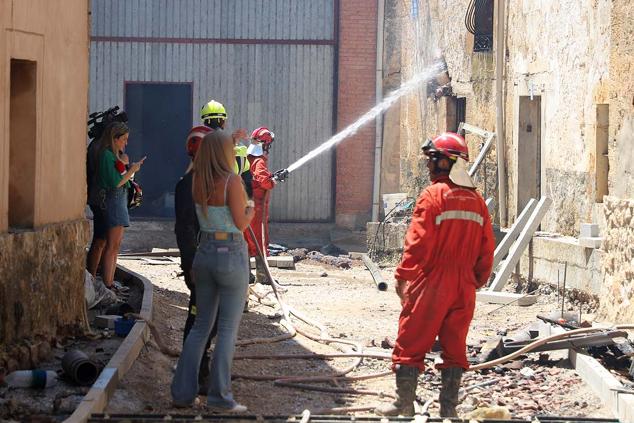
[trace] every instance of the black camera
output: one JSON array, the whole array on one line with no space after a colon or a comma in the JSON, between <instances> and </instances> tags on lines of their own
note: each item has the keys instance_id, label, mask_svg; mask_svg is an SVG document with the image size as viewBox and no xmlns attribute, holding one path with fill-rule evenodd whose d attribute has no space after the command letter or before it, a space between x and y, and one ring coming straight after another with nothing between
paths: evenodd
<instances>
[{"instance_id":1,"label":"black camera","mask_svg":"<svg viewBox=\"0 0 634 423\"><path fill-rule=\"evenodd\" d=\"M124 111L120 111L119 106L114 106L102 112L96 112L89 115L88 126L88 135L91 140L98 139L100 138L106 126L112 122L118 122L127 123L128 119L127 115Z\"/></svg>"}]
</instances>

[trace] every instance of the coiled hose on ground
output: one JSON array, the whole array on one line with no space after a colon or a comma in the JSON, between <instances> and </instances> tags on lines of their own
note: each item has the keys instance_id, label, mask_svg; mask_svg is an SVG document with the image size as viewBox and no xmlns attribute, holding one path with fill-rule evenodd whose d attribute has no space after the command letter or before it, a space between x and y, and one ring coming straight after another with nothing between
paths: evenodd
<instances>
[{"instance_id":1,"label":"coiled hose on ground","mask_svg":"<svg viewBox=\"0 0 634 423\"><path fill-rule=\"evenodd\" d=\"M384 359L391 360L391 354L364 353L362 346L356 342L332 338L328 334L327 329L321 324L307 317L302 313L286 304L278 285L272 276L266 258L264 258L265 270L266 275L271 285L273 293L283 316L281 324L290 332L286 335L282 335L274 338L244 340L237 342L241 345L289 339L299 334L314 341L329 344L339 344L348 345L353 348L341 354L298 354L238 355L234 359L326 359L344 357L355 357L355 361L347 367L334 373L316 376L276 375L252 375L234 374L233 377L254 380L273 380L275 385L315 391L353 394L362 395L373 395L381 397L393 397L393 395L378 391L336 387L329 387L305 384L305 382L332 382L336 385L340 382L348 382L383 377L391 375L393 371L387 371L364 375L354 376L345 376L360 365L363 358ZM469 367L471 371L483 370L507 362L544 344L581 334L602 331L608 329L595 327L578 329L538 339L519 350L506 356ZM293 326L291 316L319 330L319 336ZM255 290L251 290L261 304L275 308L275 304L261 302L268 296L258 294ZM623 324L614 326L615 330L634 330L634 324ZM258 248L258 254L263 257L262 251L259 245L255 242ZM255 239L252 232L251 236Z\"/></svg>"},{"instance_id":2,"label":"coiled hose on ground","mask_svg":"<svg viewBox=\"0 0 634 423\"><path fill-rule=\"evenodd\" d=\"M360 365L364 358L391 360L391 353L365 353L360 343L331 337L325 327L320 323L309 318L296 309L286 304L279 285L272 276L266 258L263 259L265 271L277 303L264 302L269 295L262 295L250 288L250 292L255 296L260 304L281 310L282 316L281 325L289 332L278 336L246 339L237 341L237 345L245 345L280 342L300 335L320 343L346 346L350 348L338 348L343 352L328 354L291 354L235 355L235 360L248 359L254 360L271 359L277 360L296 359L315 359L354 358L354 362L345 368L329 374L314 376L290 375L280 375L276 374L264 375L232 374L234 378L263 381L273 381L275 385L306 390L345 394L364 395L371 395L388 398L394 398L393 394L370 390L338 387L338 383L365 380L393 375L392 370L357 376L345 376ZM479 371L499 365L523 355L544 344L581 334L603 331L610 328L591 327L577 329L539 339L508 355L497 359L471 366L469 371ZM179 356L179 351L166 346L159 332L151 322L146 321L161 351L168 356ZM339 407L330 409L320 410L321 413L335 413L355 411L366 411L372 407ZM291 316L318 330L318 335L297 327L292 323ZM634 330L634 324L619 324L612 328L616 330ZM330 387L308 384L305 382L332 382L337 387ZM262 250L255 241L259 257L263 257ZM139 315L131 314L136 319L143 320ZM255 240L252 230L250 236Z\"/></svg>"}]
</instances>

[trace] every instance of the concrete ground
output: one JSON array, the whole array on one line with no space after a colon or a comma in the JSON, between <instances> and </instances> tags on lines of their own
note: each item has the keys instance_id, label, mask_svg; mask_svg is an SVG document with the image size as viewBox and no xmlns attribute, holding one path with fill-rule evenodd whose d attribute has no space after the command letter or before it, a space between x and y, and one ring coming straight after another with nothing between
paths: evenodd
<instances>
[{"instance_id":1,"label":"concrete ground","mask_svg":"<svg viewBox=\"0 0 634 423\"><path fill-rule=\"evenodd\" d=\"M342 270L311 261L301 261L295 270L273 269L274 277L287 286L286 302L324 325L332 337L347 341L356 340L368 351L390 353L389 343L395 338L400 305L392 286L384 293L376 289L369 273L360 261L355 261L351 270ZM482 406L497 405L508 407L514 417L526 417L541 414L599 417L610 417L610 413L570 367L563 354L551 353L547 355L531 354L488 373L467 373L462 386L469 387L488 381L494 385L474 389L466 395L458 411L463 415ZM235 397L249 408L250 413L266 415L287 415L301 413L305 408L315 412L336 407L371 407L389 401L374 395L359 395L308 391L276 386L272 381L258 381L239 378L232 383ZM155 413L184 412L172 409L169 391L175 359L161 354L152 341L144 350L120 385L106 411L110 413ZM153 265L138 259L124 259L122 264L147 277L154 283L155 302L154 321L171 347L180 348L187 303L187 291L176 263ZM536 305L522 308L512 305L496 311L497 305L478 304L468 341L471 346L478 347L502 330L515 330L535 320L535 315L557 309L556 296L542 295ZM322 375L344 368L351 363L351 359L319 360L238 360L234 362L233 374L250 375ZM243 315L239 335L240 340L262 337L266 338L285 333L276 310L252 300L250 311ZM326 345L298 336L282 342L239 346L235 355L266 354L334 353L338 351L334 345ZM332 387L363 389L379 393L392 393L394 388L393 375L385 377L347 383L319 384L327 389ZM418 394L422 398L436 398L439 387L439 373L431 367L420 377ZM366 359L349 375L365 375L387 370L390 364L385 360ZM384 268L383 275L389 281L394 268ZM260 294L268 291L265 286L255 285ZM431 408L432 415L437 415L438 408L435 402Z\"/></svg>"}]
</instances>

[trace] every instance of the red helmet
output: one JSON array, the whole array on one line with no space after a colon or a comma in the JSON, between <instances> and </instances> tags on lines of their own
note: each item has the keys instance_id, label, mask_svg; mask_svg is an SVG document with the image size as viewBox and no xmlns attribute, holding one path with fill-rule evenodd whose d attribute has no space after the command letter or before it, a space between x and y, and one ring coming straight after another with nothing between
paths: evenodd
<instances>
[{"instance_id":1,"label":"red helmet","mask_svg":"<svg viewBox=\"0 0 634 423\"><path fill-rule=\"evenodd\" d=\"M194 157L199 147L201 141L204 136L213 131L210 127L202 126L196 126L191 129L187 137L186 143L186 147L187 153L190 157Z\"/></svg>"},{"instance_id":2,"label":"red helmet","mask_svg":"<svg viewBox=\"0 0 634 423\"><path fill-rule=\"evenodd\" d=\"M268 128L264 127L259 127L252 132L251 137L253 141L262 143L265 148L269 146L274 140L274 133L269 130Z\"/></svg>"},{"instance_id":3,"label":"red helmet","mask_svg":"<svg viewBox=\"0 0 634 423\"><path fill-rule=\"evenodd\" d=\"M422 147L423 153L428 156L436 154L441 154L455 160L461 158L468 162L469 156L468 147L463 137L453 132L446 132L431 140L428 139Z\"/></svg>"}]
</instances>

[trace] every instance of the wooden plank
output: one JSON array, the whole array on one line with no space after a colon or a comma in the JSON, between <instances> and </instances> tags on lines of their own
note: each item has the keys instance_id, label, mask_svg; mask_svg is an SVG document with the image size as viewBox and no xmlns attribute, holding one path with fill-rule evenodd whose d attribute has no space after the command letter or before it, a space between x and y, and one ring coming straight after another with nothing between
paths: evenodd
<instances>
[{"instance_id":1,"label":"wooden plank","mask_svg":"<svg viewBox=\"0 0 634 423\"><path fill-rule=\"evenodd\" d=\"M488 198L485 202L486 205L489 213L490 215L493 211L494 209L494 202L493 198Z\"/></svg>"},{"instance_id":2,"label":"wooden plank","mask_svg":"<svg viewBox=\"0 0 634 423\"><path fill-rule=\"evenodd\" d=\"M485 290L476 292L476 299L477 301L495 304L509 304L514 302L521 306L529 306L536 303L538 296L534 295L518 294L506 292L497 292Z\"/></svg>"},{"instance_id":3,"label":"wooden plank","mask_svg":"<svg viewBox=\"0 0 634 423\"><path fill-rule=\"evenodd\" d=\"M494 257L493 269L495 269L506 255L511 247L528 221L537 203L536 199L530 199L529 201L506 235L495 250Z\"/></svg>"},{"instance_id":4,"label":"wooden plank","mask_svg":"<svg viewBox=\"0 0 634 423\"><path fill-rule=\"evenodd\" d=\"M495 137L495 133L487 133L485 140L484 146L482 148L475 161L471 167L468 172L470 176L474 176L482 162L483 162L492 144L492 142Z\"/></svg>"},{"instance_id":5,"label":"wooden plank","mask_svg":"<svg viewBox=\"0 0 634 423\"><path fill-rule=\"evenodd\" d=\"M552 203L551 199L543 196L532 213L526 225L522 230L517 240L512 246L509 251L508 256L497 273L495 278L489 289L491 291L501 291L508 279L512 271L519 261L521 255L528 245L533 235L539 226L544 216Z\"/></svg>"}]
</instances>

